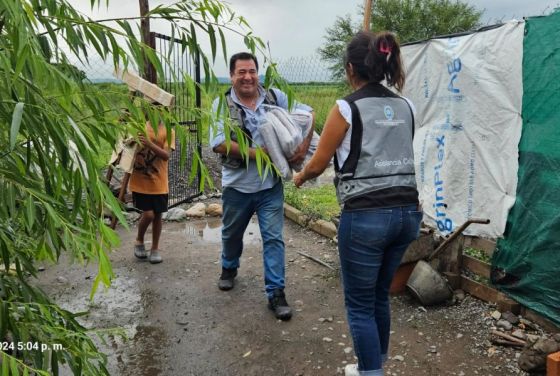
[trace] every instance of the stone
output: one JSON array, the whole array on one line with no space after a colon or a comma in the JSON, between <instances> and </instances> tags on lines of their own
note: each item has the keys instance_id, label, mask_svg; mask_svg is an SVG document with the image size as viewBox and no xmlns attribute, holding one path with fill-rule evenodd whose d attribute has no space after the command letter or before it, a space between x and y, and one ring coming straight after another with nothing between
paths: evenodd
<instances>
[{"instance_id":1,"label":"stone","mask_svg":"<svg viewBox=\"0 0 560 376\"><path fill-rule=\"evenodd\" d=\"M499 311L496 310L491 313L491 317L495 320L500 320L502 315Z\"/></svg>"},{"instance_id":2,"label":"stone","mask_svg":"<svg viewBox=\"0 0 560 376\"><path fill-rule=\"evenodd\" d=\"M522 340L525 340L527 337L526 333L522 330L520 329L516 329L510 334L513 336Z\"/></svg>"},{"instance_id":3,"label":"stone","mask_svg":"<svg viewBox=\"0 0 560 376\"><path fill-rule=\"evenodd\" d=\"M323 340L323 341L328 342L332 342L333 340L332 339L328 337L324 337Z\"/></svg>"},{"instance_id":4,"label":"stone","mask_svg":"<svg viewBox=\"0 0 560 376\"><path fill-rule=\"evenodd\" d=\"M496 327L501 328L507 331L511 330L512 329L512 325L509 321L501 319L496 323Z\"/></svg>"},{"instance_id":5,"label":"stone","mask_svg":"<svg viewBox=\"0 0 560 376\"><path fill-rule=\"evenodd\" d=\"M57 282L65 284L68 283L68 279L62 276L59 276L56 278Z\"/></svg>"},{"instance_id":6,"label":"stone","mask_svg":"<svg viewBox=\"0 0 560 376\"><path fill-rule=\"evenodd\" d=\"M548 354L553 353L559 350L560 348L560 344L553 339L549 339L543 338L541 340L537 341L533 347L536 351L540 352L540 353L548 355Z\"/></svg>"},{"instance_id":7,"label":"stone","mask_svg":"<svg viewBox=\"0 0 560 376\"><path fill-rule=\"evenodd\" d=\"M457 301L462 302L464 299L465 301L465 292L463 290L459 289L454 291L453 290L453 294L457 300Z\"/></svg>"},{"instance_id":8,"label":"stone","mask_svg":"<svg viewBox=\"0 0 560 376\"><path fill-rule=\"evenodd\" d=\"M546 369L546 359L548 355L557 351L560 350L560 343L554 339L545 337L542 337L530 346L524 348L518 360L518 364L521 369L527 372L532 373L544 372Z\"/></svg>"},{"instance_id":9,"label":"stone","mask_svg":"<svg viewBox=\"0 0 560 376\"><path fill-rule=\"evenodd\" d=\"M222 204L214 203L213 204L209 204L206 210L206 214L210 216L214 216L218 217L222 216L223 212Z\"/></svg>"},{"instance_id":10,"label":"stone","mask_svg":"<svg viewBox=\"0 0 560 376\"><path fill-rule=\"evenodd\" d=\"M162 218L166 221L180 221L185 219L187 215L187 211L183 210L185 209L180 208L176 207L178 208L173 208L171 209L167 212L163 214Z\"/></svg>"},{"instance_id":11,"label":"stone","mask_svg":"<svg viewBox=\"0 0 560 376\"><path fill-rule=\"evenodd\" d=\"M501 318L508 321L509 322L513 325L517 325L520 321L518 317L511 312L507 311L503 313Z\"/></svg>"},{"instance_id":12,"label":"stone","mask_svg":"<svg viewBox=\"0 0 560 376\"><path fill-rule=\"evenodd\" d=\"M541 337L535 334L527 334L527 341L534 343L538 341Z\"/></svg>"},{"instance_id":13,"label":"stone","mask_svg":"<svg viewBox=\"0 0 560 376\"><path fill-rule=\"evenodd\" d=\"M131 223L137 221L140 217L141 214L140 214L136 212L126 212L124 215L126 219L127 222Z\"/></svg>"},{"instance_id":14,"label":"stone","mask_svg":"<svg viewBox=\"0 0 560 376\"><path fill-rule=\"evenodd\" d=\"M189 217L204 217L206 214L206 206L205 204L200 202L192 206L186 211L186 215Z\"/></svg>"},{"instance_id":15,"label":"stone","mask_svg":"<svg viewBox=\"0 0 560 376\"><path fill-rule=\"evenodd\" d=\"M392 360L403 362L404 361L404 357L400 355L397 355L393 357L392 356Z\"/></svg>"}]
</instances>

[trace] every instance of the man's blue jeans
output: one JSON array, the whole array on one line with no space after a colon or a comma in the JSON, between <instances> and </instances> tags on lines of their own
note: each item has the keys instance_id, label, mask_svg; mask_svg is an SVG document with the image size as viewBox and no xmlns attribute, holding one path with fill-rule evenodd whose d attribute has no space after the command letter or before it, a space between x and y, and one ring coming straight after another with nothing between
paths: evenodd
<instances>
[{"instance_id":1,"label":"man's blue jeans","mask_svg":"<svg viewBox=\"0 0 560 376\"><path fill-rule=\"evenodd\" d=\"M346 211L342 211L338 234L338 243L347 315L356 355L358 359L358 370L365 375L382 375L382 363L387 358L390 328L390 314L389 289L394 275L409 244L418 237L422 213L414 206Z\"/></svg>"},{"instance_id":2,"label":"man's blue jeans","mask_svg":"<svg viewBox=\"0 0 560 376\"><path fill-rule=\"evenodd\" d=\"M222 267L227 268L238 268L240 264L240 259L243 249L243 236L253 214L257 214L263 245L263 257L266 295L270 298L275 289L283 289L285 285L284 277L285 273L285 264L283 234L283 186L281 182L272 188L254 193L243 193L231 188L226 187L222 194L223 207L222 250Z\"/></svg>"}]
</instances>

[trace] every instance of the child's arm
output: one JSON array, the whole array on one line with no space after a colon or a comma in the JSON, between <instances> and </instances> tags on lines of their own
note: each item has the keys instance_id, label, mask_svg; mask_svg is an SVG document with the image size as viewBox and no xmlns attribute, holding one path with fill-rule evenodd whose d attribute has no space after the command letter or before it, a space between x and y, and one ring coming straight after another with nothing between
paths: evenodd
<instances>
[{"instance_id":1,"label":"child's arm","mask_svg":"<svg viewBox=\"0 0 560 376\"><path fill-rule=\"evenodd\" d=\"M158 157L165 161L169 160L169 151L160 147L150 140L143 135L141 133L138 137L138 138L140 142L143 146L152 150L156 155Z\"/></svg>"}]
</instances>

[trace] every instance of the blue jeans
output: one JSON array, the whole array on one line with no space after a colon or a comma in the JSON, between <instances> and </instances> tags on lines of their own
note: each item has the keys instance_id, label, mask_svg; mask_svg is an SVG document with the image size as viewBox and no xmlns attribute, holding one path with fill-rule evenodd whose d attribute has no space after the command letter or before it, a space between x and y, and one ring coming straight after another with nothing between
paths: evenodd
<instances>
[{"instance_id":1,"label":"blue jeans","mask_svg":"<svg viewBox=\"0 0 560 376\"><path fill-rule=\"evenodd\" d=\"M367 209L342 212L338 234L338 244L348 321L358 362L358 370L365 375L382 375L382 363L387 358L390 328L390 314L389 289L394 275L409 244L418 237L422 214L415 205L411 206L377 209Z\"/></svg>"},{"instance_id":2,"label":"blue jeans","mask_svg":"<svg viewBox=\"0 0 560 376\"><path fill-rule=\"evenodd\" d=\"M258 221L263 244L263 256L266 296L271 297L274 290L284 288L285 265L283 233L283 225L284 221L283 214L283 186L281 181L272 188L254 193L243 193L231 188L226 187L222 194L223 207L222 250L222 267L227 268L238 268L240 264L240 259L243 249L243 236L253 214L257 214Z\"/></svg>"}]
</instances>

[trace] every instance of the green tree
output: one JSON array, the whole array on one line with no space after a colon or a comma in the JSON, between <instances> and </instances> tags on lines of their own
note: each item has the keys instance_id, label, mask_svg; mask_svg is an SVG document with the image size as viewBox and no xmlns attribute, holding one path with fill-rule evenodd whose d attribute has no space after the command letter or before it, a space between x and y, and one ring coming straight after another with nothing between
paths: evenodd
<instances>
[{"instance_id":1,"label":"green tree","mask_svg":"<svg viewBox=\"0 0 560 376\"><path fill-rule=\"evenodd\" d=\"M135 31L138 17L117 20L95 21L82 15L66 0L2 0L0 6L0 215L0 342L16 344L14 348L2 347L0 351L2 375L58 374L59 364L65 364L77 375L108 375L105 356L98 351L90 336L103 333L85 328L76 320L77 314L59 308L35 283L37 260L57 262L62 253L79 263L96 262L99 270L92 287L92 297L100 283L108 286L113 276L108 254L118 242L117 235L104 223L104 212L113 212L124 223L121 207L103 181L96 161L101 145L114 145L120 135L142 131L146 112L154 125L163 117L167 126L176 121L173 115L142 102L128 100L125 93L109 93L80 79L81 75L70 62L78 60L87 63L88 52L94 51L115 66L126 67L133 64L142 69L146 55L161 77L166 56L159 56L143 44ZM182 41L175 46L189 53L200 52L208 88L218 81L209 67L220 51L227 57L224 32L232 31L242 35L249 51L264 50L264 42L252 35L245 19L218 0L184 1L167 6L161 5L151 11L149 17L168 21L173 35ZM266 71L266 82L290 91L276 73L272 63ZM16 343L61 344L63 348L45 351L34 346L18 349ZM208 36L211 51L205 54L198 43L197 33ZM117 120L124 104L130 114L130 122L121 125ZM108 1L91 0L91 7L101 6ZM183 143L188 135L178 132L178 137ZM199 157L196 168L203 168ZM122 100L114 100L118 94Z\"/></svg>"},{"instance_id":2,"label":"green tree","mask_svg":"<svg viewBox=\"0 0 560 376\"><path fill-rule=\"evenodd\" d=\"M385 30L393 32L397 35L401 43L407 43L426 39L437 36L473 30L480 26L481 11L463 1L439 0L374 0L373 5L370 30L375 31L381 31ZM354 23L350 15L343 17L338 16L333 26L327 28L325 37L326 41L323 47L319 49L320 56L332 64L330 69L334 78L341 79L344 75L344 69L342 61L346 44L361 27L361 23ZM363 16L363 4L359 13Z\"/></svg>"}]
</instances>

